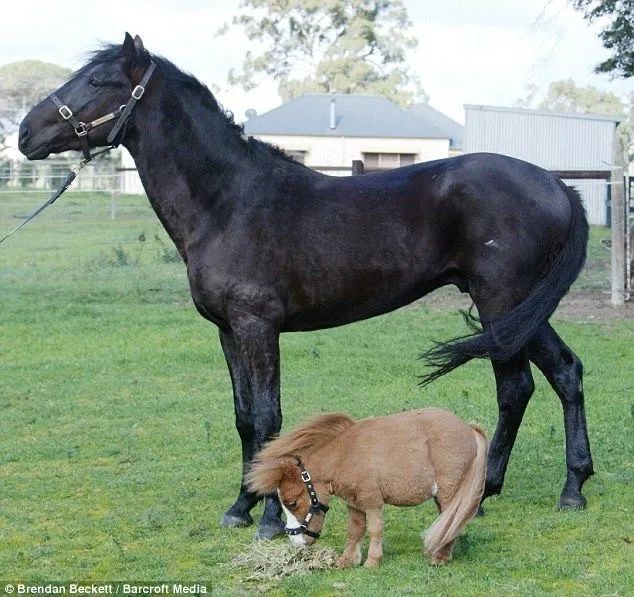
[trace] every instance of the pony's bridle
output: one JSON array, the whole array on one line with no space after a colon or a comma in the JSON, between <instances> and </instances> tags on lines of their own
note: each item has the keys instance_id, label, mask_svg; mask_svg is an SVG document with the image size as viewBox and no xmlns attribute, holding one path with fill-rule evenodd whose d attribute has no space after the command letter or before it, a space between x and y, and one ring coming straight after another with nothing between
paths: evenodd
<instances>
[{"instance_id":1,"label":"pony's bridle","mask_svg":"<svg viewBox=\"0 0 634 597\"><path fill-rule=\"evenodd\" d=\"M296 463L300 470L301 478L309 494L310 502L310 508L304 519L298 527L293 528L285 527L286 534L294 536L304 534L315 539L320 538L320 532L313 531L307 528L314 515L319 515L324 517L330 507L319 501L316 491L312 482L310 474L304 466L300 458L296 457Z\"/></svg>"},{"instance_id":2,"label":"pony's bridle","mask_svg":"<svg viewBox=\"0 0 634 597\"><path fill-rule=\"evenodd\" d=\"M151 61L149 66L138 85L135 86L131 93L131 97L127 103L121 106L116 110L87 123L80 121L69 107L61 101L55 93L51 93L49 97L56 106L61 117L73 127L75 133L79 139L83 154L86 162L91 161L95 156L91 154L87 136L91 130L116 118L118 119L108 136L107 141L112 147L116 147L121 142L121 138L115 144L115 140L119 132L126 124L129 116L134 106L141 98L145 92L145 88L156 67L155 61Z\"/></svg>"}]
</instances>

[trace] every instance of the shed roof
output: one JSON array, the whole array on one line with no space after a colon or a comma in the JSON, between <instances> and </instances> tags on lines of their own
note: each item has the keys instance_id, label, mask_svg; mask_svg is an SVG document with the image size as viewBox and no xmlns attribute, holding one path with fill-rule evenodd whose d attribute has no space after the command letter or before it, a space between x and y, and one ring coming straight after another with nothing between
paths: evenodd
<instances>
[{"instance_id":1,"label":"shed roof","mask_svg":"<svg viewBox=\"0 0 634 597\"><path fill-rule=\"evenodd\" d=\"M612 121L618 123L622 122L625 118L621 115L607 115L587 113L567 112L563 112L544 110L538 110L526 108L508 107L487 105L465 104L464 106L466 111L471 110L476 110L498 112L505 112L532 115L550 116L579 119Z\"/></svg>"},{"instance_id":2,"label":"shed roof","mask_svg":"<svg viewBox=\"0 0 634 597\"><path fill-rule=\"evenodd\" d=\"M450 141L450 147L453 149L462 149L464 132L464 126L460 124L434 108L428 104L416 104L409 109L412 113L426 123L433 126L440 131L449 137Z\"/></svg>"},{"instance_id":3,"label":"shed roof","mask_svg":"<svg viewBox=\"0 0 634 597\"><path fill-rule=\"evenodd\" d=\"M244 125L246 134L294 135L336 137L434 138L449 139L450 136L422 118L381 96L344 94L308 94L293 99L266 113L251 117ZM331 105L333 99L335 103L335 129L329 128Z\"/></svg>"}]
</instances>

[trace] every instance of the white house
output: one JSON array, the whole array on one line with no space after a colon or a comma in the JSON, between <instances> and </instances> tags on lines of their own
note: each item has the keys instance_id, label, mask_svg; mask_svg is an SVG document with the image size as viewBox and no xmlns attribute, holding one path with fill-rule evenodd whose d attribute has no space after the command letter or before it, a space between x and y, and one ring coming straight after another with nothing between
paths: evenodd
<instances>
[{"instance_id":1,"label":"white house","mask_svg":"<svg viewBox=\"0 0 634 597\"><path fill-rule=\"evenodd\" d=\"M244 133L279 146L299 161L313 168L332 174L350 174L352 160L363 160L365 168L391 168L445 157L460 150L462 139L462 126L427 105L416 106L409 111L380 96L337 94L308 94L293 99L266 113L259 115L249 109Z\"/></svg>"}]
</instances>

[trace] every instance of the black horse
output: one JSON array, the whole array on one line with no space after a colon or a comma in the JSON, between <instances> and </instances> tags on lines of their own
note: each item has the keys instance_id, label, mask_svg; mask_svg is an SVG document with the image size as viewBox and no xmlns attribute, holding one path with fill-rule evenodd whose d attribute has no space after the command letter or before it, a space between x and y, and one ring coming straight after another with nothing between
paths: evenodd
<instances>
[{"instance_id":1,"label":"black horse","mask_svg":"<svg viewBox=\"0 0 634 597\"><path fill-rule=\"evenodd\" d=\"M529 360L542 371L562 401L565 422L567 477L559 503L562 508L583 508L582 485L593 471L585 420L581 362L547 322L584 264L588 227L579 196L550 173L526 162L494 154L472 154L355 177L329 177L302 166L274 147L245 136L204 85L163 58L149 55L140 39L127 35L123 44L104 47L55 93L85 123L125 104L153 60L157 67L119 139L133 156L149 200L185 262L194 304L203 317L217 325L233 386L237 430L242 441L243 475L258 448L281 429L279 333L338 326L392 311L444 285L453 284L473 298L483 328L472 335L439 344L425 356L436 369L423 380L427 382L474 358L490 357L496 379L499 420L490 451L486 495L499 494L519 425L534 388ZM19 148L30 159L44 159L51 153L82 149L78 138L48 97L32 109L20 126ZM242 483L239 496L222 520L227 527L252 524L250 512L258 500ZM267 499L259 530L260 537L270 537L282 531L278 499ZM106 146L111 123L92 130L87 137L91 146Z\"/></svg>"}]
</instances>

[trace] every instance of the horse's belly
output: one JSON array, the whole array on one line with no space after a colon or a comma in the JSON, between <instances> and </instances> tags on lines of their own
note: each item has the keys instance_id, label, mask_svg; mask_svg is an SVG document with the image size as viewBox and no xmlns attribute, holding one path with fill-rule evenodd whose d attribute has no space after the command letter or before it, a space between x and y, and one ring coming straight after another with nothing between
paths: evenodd
<instances>
[{"instance_id":1,"label":"horse's belly","mask_svg":"<svg viewBox=\"0 0 634 597\"><path fill-rule=\"evenodd\" d=\"M440 285L433 281L411 275L382 279L369 277L361 281L350 280L342 287L336 285L320 284L313 289L299 293L290 293L286 308L286 314L283 331L306 331L338 326L366 319L389 312L409 304L427 294Z\"/></svg>"}]
</instances>

